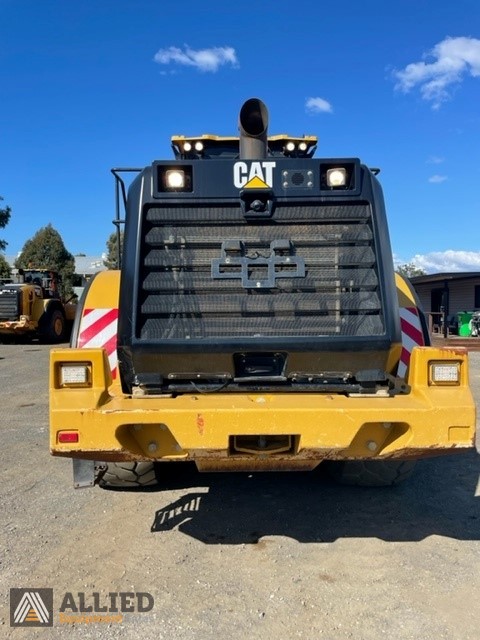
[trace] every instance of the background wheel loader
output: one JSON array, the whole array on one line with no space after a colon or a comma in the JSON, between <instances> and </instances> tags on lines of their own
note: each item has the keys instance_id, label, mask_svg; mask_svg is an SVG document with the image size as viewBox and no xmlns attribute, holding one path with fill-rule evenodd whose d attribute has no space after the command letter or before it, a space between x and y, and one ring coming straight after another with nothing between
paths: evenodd
<instances>
[{"instance_id":1,"label":"background wheel loader","mask_svg":"<svg viewBox=\"0 0 480 640\"><path fill-rule=\"evenodd\" d=\"M73 301L64 301L61 294L61 278L57 272L44 269L14 269L11 281L0 285L0 338L37 337L45 341L54 343L68 341L77 306Z\"/></svg>"}]
</instances>

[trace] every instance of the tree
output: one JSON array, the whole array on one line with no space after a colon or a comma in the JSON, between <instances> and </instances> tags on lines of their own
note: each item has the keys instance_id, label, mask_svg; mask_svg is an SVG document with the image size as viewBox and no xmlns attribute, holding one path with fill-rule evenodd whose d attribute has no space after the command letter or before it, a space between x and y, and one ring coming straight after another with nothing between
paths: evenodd
<instances>
[{"instance_id":1,"label":"tree","mask_svg":"<svg viewBox=\"0 0 480 640\"><path fill-rule=\"evenodd\" d=\"M426 272L422 268L418 267L413 263L405 263L405 264L397 266L396 271L402 275L406 277L410 278L418 276L426 275Z\"/></svg>"},{"instance_id":2,"label":"tree","mask_svg":"<svg viewBox=\"0 0 480 640\"><path fill-rule=\"evenodd\" d=\"M9 206L3 207L5 208L0 207L0 228L3 229L8 223L10 219L11 213L11 209ZM4 240L0 240L0 251L4 251L8 243ZM3 197L0 195L0 202L3 201Z\"/></svg>"},{"instance_id":3,"label":"tree","mask_svg":"<svg viewBox=\"0 0 480 640\"><path fill-rule=\"evenodd\" d=\"M119 269L120 265L119 264L118 237L117 231L114 231L109 237L106 244L107 248L107 255L104 261L104 265L110 270L115 269ZM123 230L120 233L120 255L122 250L123 244Z\"/></svg>"},{"instance_id":4,"label":"tree","mask_svg":"<svg viewBox=\"0 0 480 640\"><path fill-rule=\"evenodd\" d=\"M67 250L59 233L49 224L46 226L42 228L29 240L25 244L19 256L14 263L16 267L25 269L32 268L47 269L55 271L59 273L62 279L64 296L69 296L73 293L72 288L73 277L75 270L75 263L74 256Z\"/></svg>"},{"instance_id":5,"label":"tree","mask_svg":"<svg viewBox=\"0 0 480 640\"><path fill-rule=\"evenodd\" d=\"M10 265L2 254L0 254L0 279L7 279L10 277L11 273Z\"/></svg>"}]
</instances>

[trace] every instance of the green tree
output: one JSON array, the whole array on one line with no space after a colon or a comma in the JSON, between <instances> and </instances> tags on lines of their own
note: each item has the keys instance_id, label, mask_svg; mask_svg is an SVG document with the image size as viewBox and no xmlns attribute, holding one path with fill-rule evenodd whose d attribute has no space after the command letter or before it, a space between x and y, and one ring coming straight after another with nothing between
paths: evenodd
<instances>
[{"instance_id":1,"label":"green tree","mask_svg":"<svg viewBox=\"0 0 480 640\"><path fill-rule=\"evenodd\" d=\"M10 219L11 213L11 208L8 206L4 207L0 207L0 228L3 229L8 223ZM0 251L4 251L8 243L4 240L0 240ZM3 197L0 195L0 202L3 202Z\"/></svg>"},{"instance_id":2,"label":"green tree","mask_svg":"<svg viewBox=\"0 0 480 640\"><path fill-rule=\"evenodd\" d=\"M123 231L120 232L120 251L118 251L118 234L115 230L109 237L106 244L107 248L107 255L104 261L104 265L110 270L119 268L119 253L120 255L122 250L123 244Z\"/></svg>"},{"instance_id":3,"label":"green tree","mask_svg":"<svg viewBox=\"0 0 480 640\"><path fill-rule=\"evenodd\" d=\"M402 275L409 278L419 276L426 275L426 273L423 269L418 267L413 263L406 263L401 265L397 266L396 271Z\"/></svg>"},{"instance_id":4,"label":"green tree","mask_svg":"<svg viewBox=\"0 0 480 640\"><path fill-rule=\"evenodd\" d=\"M64 296L68 296L72 295L72 285L75 268L75 263L74 256L66 249L60 234L50 224L42 228L29 240L25 244L20 254L14 263L17 268L32 268L47 269L56 271L60 274L63 284L63 292Z\"/></svg>"},{"instance_id":5,"label":"green tree","mask_svg":"<svg viewBox=\"0 0 480 640\"><path fill-rule=\"evenodd\" d=\"M3 254L0 254L0 279L7 279L11 276L11 271L10 266Z\"/></svg>"}]
</instances>

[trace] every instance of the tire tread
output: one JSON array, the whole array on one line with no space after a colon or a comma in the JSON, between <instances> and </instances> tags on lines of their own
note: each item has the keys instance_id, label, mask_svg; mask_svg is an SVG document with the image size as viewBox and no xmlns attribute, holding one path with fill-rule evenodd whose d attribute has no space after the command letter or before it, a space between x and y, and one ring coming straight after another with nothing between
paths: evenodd
<instances>
[{"instance_id":1,"label":"tire tread","mask_svg":"<svg viewBox=\"0 0 480 640\"><path fill-rule=\"evenodd\" d=\"M99 481L100 486L106 488L110 487L117 488L138 488L157 485L158 483L154 462L143 461L141 462L134 462L106 463L106 469Z\"/></svg>"}]
</instances>

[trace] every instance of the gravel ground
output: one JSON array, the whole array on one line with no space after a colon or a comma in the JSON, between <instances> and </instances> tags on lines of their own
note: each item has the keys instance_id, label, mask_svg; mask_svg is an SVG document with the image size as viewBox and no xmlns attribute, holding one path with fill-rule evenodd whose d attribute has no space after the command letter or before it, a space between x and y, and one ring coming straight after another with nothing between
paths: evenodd
<instances>
[{"instance_id":1,"label":"gravel ground","mask_svg":"<svg viewBox=\"0 0 480 640\"><path fill-rule=\"evenodd\" d=\"M145 638L199 640L214 638L279 640L296 638L367 639L478 640L480 624L480 490L479 486L480 456L475 452L421 461L412 479L393 489L362 489L337 486L322 473L199 474L189 465L170 465L162 490L127 492L95 489L72 490L71 462L48 455L48 346L34 344L0 345L0 385L3 411L0 418L1 538L0 638ZM123 614L123 623L61 624L56 613L53 629L9 627L9 588L53 588L56 612L65 593L85 593L90 602L95 591L105 600L110 592L149 592L156 602L151 612ZM480 394L480 353L471 353L471 381L478 405Z\"/></svg>"}]
</instances>

